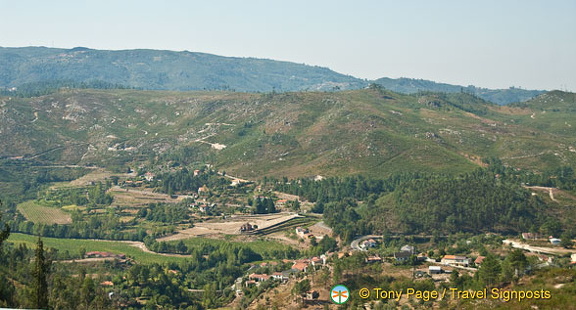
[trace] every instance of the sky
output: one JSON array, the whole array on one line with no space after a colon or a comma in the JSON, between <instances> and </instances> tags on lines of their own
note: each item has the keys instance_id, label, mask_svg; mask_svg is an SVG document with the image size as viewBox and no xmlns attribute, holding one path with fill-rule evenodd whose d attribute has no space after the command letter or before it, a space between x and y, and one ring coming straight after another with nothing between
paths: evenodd
<instances>
[{"instance_id":1,"label":"sky","mask_svg":"<svg viewBox=\"0 0 576 310\"><path fill-rule=\"evenodd\" d=\"M367 79L409 77L453 84L495 88L519 87L529 89L576 91L576 0L557 0L409 1L367 0L350 1L332 0L268 0L159 0L0 0L0 47L41 46L67 48L82 46L97 49L117 50L142 48L209 53L224 56L266 58L326 67L341 73Z\"/></svg>"}]
</instances>

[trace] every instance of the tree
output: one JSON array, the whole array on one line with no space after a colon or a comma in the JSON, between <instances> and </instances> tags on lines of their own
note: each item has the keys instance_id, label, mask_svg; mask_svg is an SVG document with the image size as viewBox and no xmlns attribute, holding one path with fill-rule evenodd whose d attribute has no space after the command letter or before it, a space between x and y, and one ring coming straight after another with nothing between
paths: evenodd
<instances>
[{"instance_id":1,"label":"tree","mask_svg":"<svg viewBox=\"0 0 576 310\"><path fill-rule=\"evenodd\" d=\"M311 289L311 285L309 280L307 279L305 279L295 284L292 290L292 293L296 295L300 295L310 290Z\"/></svg>"},{"instance_id":2,"label":"tree","mask_svg":"<svg viewBox=\"0 0 576 310\"><path fill-rule=\"evenodd\" d=\"M34 274L35 278L34 293L35 300L34 301L35 308L44 309L48 308L48 289L47 278L51 264L50 260L46 259L43 247L43 243L40 237L38 237L37 247L36 252Z\"/></svg>"},{"instance_id":3,"label":"tree","mask_svg":"<svg viewBox=\"0 0 576 310\"><path fill-rule=\"evenodd\" d=\"M561 235L560 239L561 238L560 246L564 247L565 248L570 248L573 246L572 237L570 233L569 232L565 232Z\"/></svg>"},{"instance_id":4,"label":"tree","mask_svg":"<svg viewBox=\"0 0 576 310\"><path fill-rule=\"evenodd\" d=\"M480 280L487 286L493 286L497 282L500 277L500 274L502 269L499 261L494 255L490 254L484 260L478 272Z\"/></svg>"},{"instance_id":5,"label":"tree","mask_svg":"<svg viewBox=\"0 0 576 310\"><path fill-rule=\"evenodd\" d=\"M7 225L9 224L4 223L4 227L0 232L0 248L2 244L9 236L10 234L10 227ZM2 215L1 211L3 210L3 204L1 200L0 201L0 223L2 223Z\"/></svg>"},{"instance_id":6,"label":"tree","mask_svg":"<svg viewBox=\"0 0 576 310\"><path fill-rule=\"evenodd\" d=\"M528 261L527 258L524 253L521 249L515 249L508 255L507 259L510 263L511 265L514 269L514 273L517 275L522 275L526 269L528 265Z\"/></svg>"}]
</instances>

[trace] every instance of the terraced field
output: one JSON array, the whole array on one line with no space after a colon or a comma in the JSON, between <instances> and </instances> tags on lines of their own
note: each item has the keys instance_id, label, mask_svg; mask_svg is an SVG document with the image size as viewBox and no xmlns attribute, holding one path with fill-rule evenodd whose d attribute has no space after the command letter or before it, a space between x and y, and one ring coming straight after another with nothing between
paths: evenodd
<instances>
[{"instance_id":1,"label":"terraced field","mask_svg":"<svg viewBox=\"0 0 576 310\"><path fill-rule=\"evenodd\" d=\"M33 201L27 201L22 203L17 206L18 209L26 219L35 223L54 224L68 224L72 223L71 215L65 212L59 208L49 207L43 206L38 204Z\"/></svg>"}]
</instances>

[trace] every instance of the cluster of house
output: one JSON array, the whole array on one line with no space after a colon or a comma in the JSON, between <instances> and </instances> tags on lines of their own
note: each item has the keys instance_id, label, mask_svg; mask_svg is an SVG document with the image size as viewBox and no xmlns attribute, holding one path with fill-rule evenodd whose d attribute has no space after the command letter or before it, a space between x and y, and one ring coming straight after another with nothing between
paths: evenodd
<instances>
[{"instance_id":1,"label":"cluster of house","mask_svg":"<svg viewBox=\"0 0 576 310\"><path fill-rule=\"evenodd\" d=\"M522 238L525 240L531 240L546 239L537 233L522 233ZM550 236L549 235L548 240L552 245L560 245L561 241L561 239L553 237L554 236Z\"/></svg>"},{"instance_id":2,"label":"cluster of house","mask_svg":"<svg viewBox=\"0 0 576 310\"><path fill-rule=\"evenodd\" d=\"M303 239L311 239L316 237L309 231L309 229L301 227L296 227L295 231L297 236Z\"/></svg>"},{"instance_id":3,"label":"cluster of house","mask_svg":"<svg viewBox=\"0 0 576 310\"><path fill-rule=\"evenodd\" d=\"M195 202L188 205L189 207L202 213L206 213L211 211L218 206L214 203L210 203L198 201Z\"/></svg>"},{"instance_id":4,"label":"cluster of house","mask_svg":"<svg viewBox=\"0 0 576 310\"><path fill-rule=\"evenodd\" d=\"M283 263L292 263L291 268L280 272L275 272L271 274L261 274L253 273L247 276L247 280L241 277L237 279L234 288L237 294L241 294L241 290L242 286L249 287L258 286L263 282L271 280L275 280L285 282L289 280L291 276L298 274L302 272L306 272L311 268L315 268L326 265L328 257L327 255L322 255L319 257L314 257L306 259L293 260L284 260ZM272 262L268 263L264 263L260 264L260 267L277 266L278 262Z\"/></svg>"}]
</instances>

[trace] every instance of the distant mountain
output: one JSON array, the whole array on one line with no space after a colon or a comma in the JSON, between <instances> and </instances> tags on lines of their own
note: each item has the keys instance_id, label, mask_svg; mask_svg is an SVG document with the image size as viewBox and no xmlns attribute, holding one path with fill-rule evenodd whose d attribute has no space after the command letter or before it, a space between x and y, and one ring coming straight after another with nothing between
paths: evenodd
<instances>
[{"instance_id":1,"label":"distant mountain","mask_svg":"<svg viewBox=\"0 0 576 310\"><path fill-rule=\"evenodd\" d=\"M40 47L26 47L24 48L0 48L0 87L16 87L25 84L60 80L82 82L87 82L96 80L138 88L156 90L231 90L252 92L348 89L362 88L367 85L365 81L335 72L326 68L288 62L261 59L225 57L202 53L165 51L161 50L122 50L118 51L98 50L84 48L60 49Z\"/></svg>"},{"instance_id":2,"label":"distant mountain","mask_svg":"<svg viewBox=\"0 0 576 310\"><path fill-rule=\"evenodd\" d=\"M374 83L381 85L385 88L395 92L410 94L422 91L440 92L451 93L464 92L475 95L485 100L502 105L517 102L524 102L541 94L547 92L540 90L528 90L516 88L502 89L493 89L481 88L474 86L464 86L433 82L428 80L404 78L393 79L384 77L374 81Z\"/></svg>"},{"instance_id":3,"label":"distant mountain","mask_svg":"<svg viewBox=\"0 0 576 310\"><path fill-rule=\"evenodd\" d=\"M481 159L498 157L507 165L538 171L546 171L564 166L576 166L576 104L574 94L559 92L547 93L520 105L502 107L466 93L423 93L410 95L394 93L373 85L368 89L333 92L244 93L236 92L173 92L163 91L70 89L35 98L0 97L0 146L0 157L44 162L48 164L74 164L103 166L124 171L127 166L137 166L144 162L160 165L184 166L195 163L210 163L229 174L255 178L267 175L294 177L320 175L325 176L363 174L379 177L397 173L425 171L455 174L472 171L483 164Z\"/></svg>"},{"instance_id":4,"label":"distant mountain","mask_svg":"<svg viewBox=\"0 0 576 310\"><path fill-rule=\"evenodd\" d=\"M544 92L512 88L496 90L437 83L431 81L403 78L397 79L383 78L373 81L369 81L338 73L326 68L273 60L250 58L225 57L202 53L139 49L114 51L83 48L64 49L40 47L0 48L0 89L21 88L26 96L36 96L49 93L45 89L56 89L61 87L80 88L137 88L149 90L230 90L247 92L323 91L344 90L365 88L371 83L375 83L395 92L410 94L423 91L452 93L465 92L498 104L506 104L525 101Z\"/></svg>"}]
</instances>

